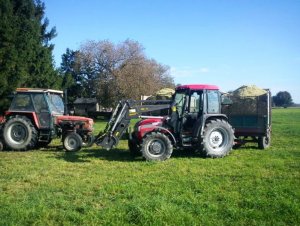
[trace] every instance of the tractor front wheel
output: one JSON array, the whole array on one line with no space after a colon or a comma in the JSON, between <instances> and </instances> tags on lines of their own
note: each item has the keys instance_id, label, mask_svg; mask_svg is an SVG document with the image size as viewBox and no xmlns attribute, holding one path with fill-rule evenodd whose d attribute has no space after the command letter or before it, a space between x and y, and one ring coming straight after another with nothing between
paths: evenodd
<instances>
[{"instance_id":1,"label":"tractor front wheel","mask_svg":"<svg viewBox=\"0 0 300 226\"><path fill-rule=\"evenodd\" d=\"M73 132L69 133L64 137L63 142L64 149L69 152L75 152L80 150L83 144L82 139L77 133Z\"/></svg>"},{"instance_id":2,"label":"tractor front wheel","mask_svg":"<svg viewBox=\"0 0 300 226\"><path fill-rule=\"evenodd\" d=\"M22 150L24 151L32 148L36 146L37 142L37 131L30 120L26 117L24 116L20 116L18 117L14 117L8 120L5 124L3 131L3 136L5 143L7 147L13 150L21 151Z\"/></svg>"},{"instance_id":3,"label":"tractor front wheel","mask_svg":"<svg viewBox=\"0 0 300 226\"><path fill-rule=\"evenodd\" d=\"M157 132L153 132L149 134L143 139L143 141L141 147L141 151L143 156L146 160L155 161L163 161L170 158L171 155L173 151L173 146L171 142L167 136L161 133Z\"/></svg>"}]
</instances>

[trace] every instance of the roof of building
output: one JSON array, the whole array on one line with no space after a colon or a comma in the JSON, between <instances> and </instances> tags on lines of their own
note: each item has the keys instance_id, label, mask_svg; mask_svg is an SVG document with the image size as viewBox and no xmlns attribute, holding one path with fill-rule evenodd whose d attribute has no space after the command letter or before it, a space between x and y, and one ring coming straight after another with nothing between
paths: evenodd
<instances>
[{"instance_id":1,"label":"roof of building","mask_svg":"<svg viewBox=\"0 0 300 226\"><path fill-rule=\"evenodd\" d=\"M74 102L74 104L95 104L97 103L97 99L95 98L77 98Z\"/></svg>"}]
</instances>

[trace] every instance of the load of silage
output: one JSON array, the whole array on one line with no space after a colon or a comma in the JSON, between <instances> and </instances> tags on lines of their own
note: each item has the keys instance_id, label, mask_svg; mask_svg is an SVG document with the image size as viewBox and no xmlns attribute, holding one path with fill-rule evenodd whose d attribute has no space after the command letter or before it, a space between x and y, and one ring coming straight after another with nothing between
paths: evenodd
<instances>
[{"instance_id":1,"label":"load of silage","mask_svg":"<svg viewBox=\"0 0 300 226\"><path fill-rule=\"evenodd\" d=\"M169 100L173 97L172 96L175 92L175 90L170 88L164 88L160 90L155 93L156 94L151 96L146 100Z\"/></svg>"},{"instance_id":2,"label":"load of silage","mask_svg":"<svg viewBox=\"0 0 300 226\"><path fill-rule=\"evenodd\" d=\"M222 109L223 113L227 114L228 115L235 115L246 114L250 115L252 114L256 114L263 115L268 113L266 111L267 107L267 102L268 98L265 94L268 92L267 91L258 87L254 85L245 86L247 85L245 85L240 87L228 95L228 97L232 100L233 104L229 106L224 106Z\"/></svg>"},{"instance_id":3,"label":"load of silage","mask_svg":"<svg viewBox=\"0 0 300 226\"><path fill-rule=\"evenodd\" d=\"M267 91L258 87L254 85L247 86L245 85L237 89L233 92L233 95L239 97L255 97L263 95L267 93Z\"/></svg>"},{"instance_id":4,"label":"load of silage","mask_svg":"<svg viewBox=\"0 0 300 226\"><path fill-rule=\"evenodd\" d=\"M155 100L153 101L155 102L150 102L146 104L164 104L166 103L156 102L155 101L158 101L163 100L161 101L167 100L171 100L172 98L172 96L175 92L175 90L170 88L164 88L160 90L153 95L146 99L149 100ZM153 116L159 116L168 115L168 109L164 109L162 110L152 111L150 114Z\"/></svg>"}]
</instances>

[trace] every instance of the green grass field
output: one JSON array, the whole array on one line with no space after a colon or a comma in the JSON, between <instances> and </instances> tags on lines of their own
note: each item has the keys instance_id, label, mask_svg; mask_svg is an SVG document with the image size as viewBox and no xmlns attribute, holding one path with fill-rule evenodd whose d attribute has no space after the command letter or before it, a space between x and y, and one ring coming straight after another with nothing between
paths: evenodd
<instances>
[{"instance_id":1,"label":"green grass field","mask_svg":"<svg viewBox=\"0 0 300 226\"><path fill-rule=\"evenodd\" d=\"M84 149L77 153L64 153L58 142L51 144L49 148L37 151L21 152L0 152L0 225L140 225L300 225L300 109L274 109L273 114L273 122L272 145L270 149L263 151L258 149L252 144L233 151L226 157L222 159L204 159L191 152L175 151L170 160L163 162L147 162L139 158L133 159L128 150L126 141L122 141L117 149L107 151L96 147ZM103 129L104 123L97 123L97 130Z\"/></svg>"}]
</instances>

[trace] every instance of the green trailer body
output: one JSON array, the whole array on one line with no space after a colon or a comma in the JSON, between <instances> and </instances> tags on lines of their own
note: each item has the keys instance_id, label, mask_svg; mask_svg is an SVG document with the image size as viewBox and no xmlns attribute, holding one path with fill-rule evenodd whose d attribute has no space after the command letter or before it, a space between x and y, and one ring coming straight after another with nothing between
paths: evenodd
<instances>
[{"instance_id":1,"label":"green trailer body","mask_svg":"<svg viewBox=\"0 0 300 226\"><path fill-rule=\"evenodd\" d=\"M236 141L236 146L239 146L247 142L257 142L260 149L264 149L270 146L271 136L271 114L272 110L271 103L271 92L267 89L265 94L258 96L246 96L242 97L232 96L230 99L232 100L232 104L228 105L224 105L222 108L223 113L227 115L229 123L231 124L234 129L235 133Z\"/></svg>"}]
</instances>

